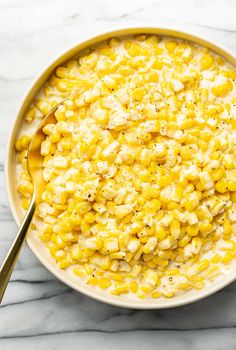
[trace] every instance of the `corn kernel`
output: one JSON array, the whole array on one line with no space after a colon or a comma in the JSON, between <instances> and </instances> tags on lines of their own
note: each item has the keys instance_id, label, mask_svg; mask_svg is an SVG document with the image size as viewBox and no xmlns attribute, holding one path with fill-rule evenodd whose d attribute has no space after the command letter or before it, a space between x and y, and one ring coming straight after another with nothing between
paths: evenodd
<instances>
[{"instance_id":1,"label":"corn kernel","mask_svg":"<svg viewBox=\"0 0 236 350\"><path fill-rule=\"evenodd\" d=\"M106 289L110 287L111 285L111 281L108 279L104 277L103 277L97 280L97 282L98 286L102 289Z\"/></svg>"}]
</instances>

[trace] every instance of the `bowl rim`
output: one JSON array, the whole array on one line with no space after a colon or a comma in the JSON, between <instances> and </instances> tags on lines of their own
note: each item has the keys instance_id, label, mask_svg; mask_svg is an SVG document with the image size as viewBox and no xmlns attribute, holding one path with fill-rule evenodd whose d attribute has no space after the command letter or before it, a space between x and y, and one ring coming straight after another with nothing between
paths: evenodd
<instances>
[{"instance_id":1,"label":"bowl rim","mask_svg":"<svg viewBox=\"0 0 236 350\"><path fill-rule=\"evenodd\" d=\"M13 187L10 180L11 160L13 143L16 132L19 128L16 123L22 121L24 105L29 106L33 98L42 85L41 81L43 76L49 71L53 71L61 59L64 62L70 58L62 58L66 55L72 57L80 52L84 49L112 37L146 33L169 37L173 37L190 41L207 47L226 58L226 60L236 66L236 56L234 52L215 41L204 36L199 35L191 31L181 28L181 26L158 26L138 24L133 24L130 26L116 26L111 29L102 30L94 36L92 34L85 36L75 44L63 50L58 54L43 67L27 89L21 100L16 114L8 133L7 143L5 157L5 183L10 210L18 227L20 226L20 219L16 209L13 198ZM133 309L160 309L176 307L192 303L207 297L217 292L232 282L236 279L236 271L224 276L209 287L196 292L193 296L185 294L185 298L181 299L174 298L165 300L166 302L159 303L159 299L154 299L145 303L146 299L120 299L105 293L101 296L95 288L91 291L84 288L83 283L76 285L66 278L59 268L55 268L50 262L45 261L28 236L26 242L34 254L46 269L48 269L52 274L69 287L94 299L114 306ZM35 89L38 84L39 86Z\"/></svg>"}]
</instances>

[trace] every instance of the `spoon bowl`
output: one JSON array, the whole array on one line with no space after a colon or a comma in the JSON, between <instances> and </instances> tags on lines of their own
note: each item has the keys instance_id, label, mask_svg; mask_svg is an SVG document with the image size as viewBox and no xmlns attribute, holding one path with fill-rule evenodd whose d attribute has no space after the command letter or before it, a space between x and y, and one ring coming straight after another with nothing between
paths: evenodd
<instances>
[{"instance_id":1,"label":"spoon bowl","mask_svg":"<svg viewBox=\"0 0 236 350\"><path fill-rule=\"evenodd\" d=\"M36 205L39 199L45 184L42 171L43 165L43 157L41 154L41 145L44 140L46 136L43 131L44 125L55 123L56 121L55 113L57 109L64 101L62 101L53 108L50 111L44 118L36 130L32 137L28 148L27 157L27 169L33 183L34 189L30 204L19 230L13 243L0 269L0 304L4 294L13 270L18 256L25 240L26 235L34 214L35 212Z\"/></svg>"},{"instance_id":2,"label":"spoon bowl","mask_svg":"<svg viewBox=\"0 0 236 350\"><path fill-rule=\"evenodd\" d=\"M33 197L35 202L37 202L42 192L42 188L45 186L45 182L43 178L43 174L42 170L44 157L41 154L41 145L44 140L46 136L43 131L44 126L48 124L55 124L57 120L56 121L55 113L57 109L63 102L61 102L51 109L47 115L44 118L38 127L33 135L29 144L27 155L27 170L31 177L34 187L34 192Z\"/></svg>"}]
</instances>

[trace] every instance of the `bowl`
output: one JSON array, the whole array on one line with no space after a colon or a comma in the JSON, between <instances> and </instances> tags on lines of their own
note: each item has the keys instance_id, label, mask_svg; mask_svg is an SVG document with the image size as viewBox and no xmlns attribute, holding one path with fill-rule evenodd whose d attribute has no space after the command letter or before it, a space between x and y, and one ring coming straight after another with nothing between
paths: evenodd
<instances>
[{"instance_id":1,"label":"bowl","mask_svg":"<svg viewBox=\"0 0 236 350\"><path fill-rule=\"evenodd\" d=\"M18 227L23 218L23 213L20 206L19 197L16 188L16 155L14 143L20 128L24 114L38 91L48 78L56 67L76 55L81 51L107 39L113 37L144 33L154 34L188 40L194 43L207 47L223 57L234 66L236 67L236 56L226 48L207 39L183 31L168 28L148 27L133 27L113 30L82 40L77 44L63 53L55 59L42 71L29 88L20 106L11 130L7 149L5 173L6 177L6 184L11 211ZM208 296L218 291L236 279L236 268L227 274L223 275L200 291L194 291L192 290L171 299L144 299L144 300L128 297L127 295L121 296L114 296L86 284L71 273L64 270L60 270L42 242L29 230L27 237L27 243L35 255L48 270L60 280L72 288L90 297L106 303L121 307L140 309L158 309L175 307L191 303Z\"/></svg>"}]
</instances>

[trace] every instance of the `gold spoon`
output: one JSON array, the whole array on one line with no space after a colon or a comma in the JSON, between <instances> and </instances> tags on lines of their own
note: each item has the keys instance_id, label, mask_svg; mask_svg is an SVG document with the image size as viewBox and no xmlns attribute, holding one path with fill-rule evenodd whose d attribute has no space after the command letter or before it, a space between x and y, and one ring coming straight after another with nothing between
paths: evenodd
<instances>
[{"instance_id":1,"label":"gold spoon","mask_svg":"<svg viewBox=\"0 0 236 350\"><path fill-rule=\"evenodd\" d=\"M40 153L41 145L46 136L43 132L43 127L47 124L56 123L55 112L60 104L61 105L64 101L56 105L44 118L38 127L33 135L28 148L27 157L27 168L32 180L34 186L34 190L32 198L28 209L25 215L22 223L15 239L9 251L7 256L0 269L0 304L4 294L13 270L15 264L25 239L27 232L32 220L35 210L36 206L45 183L43 179L43 174L42 170L43 166L43 158Z\"/></svg>"}]
</instances>

